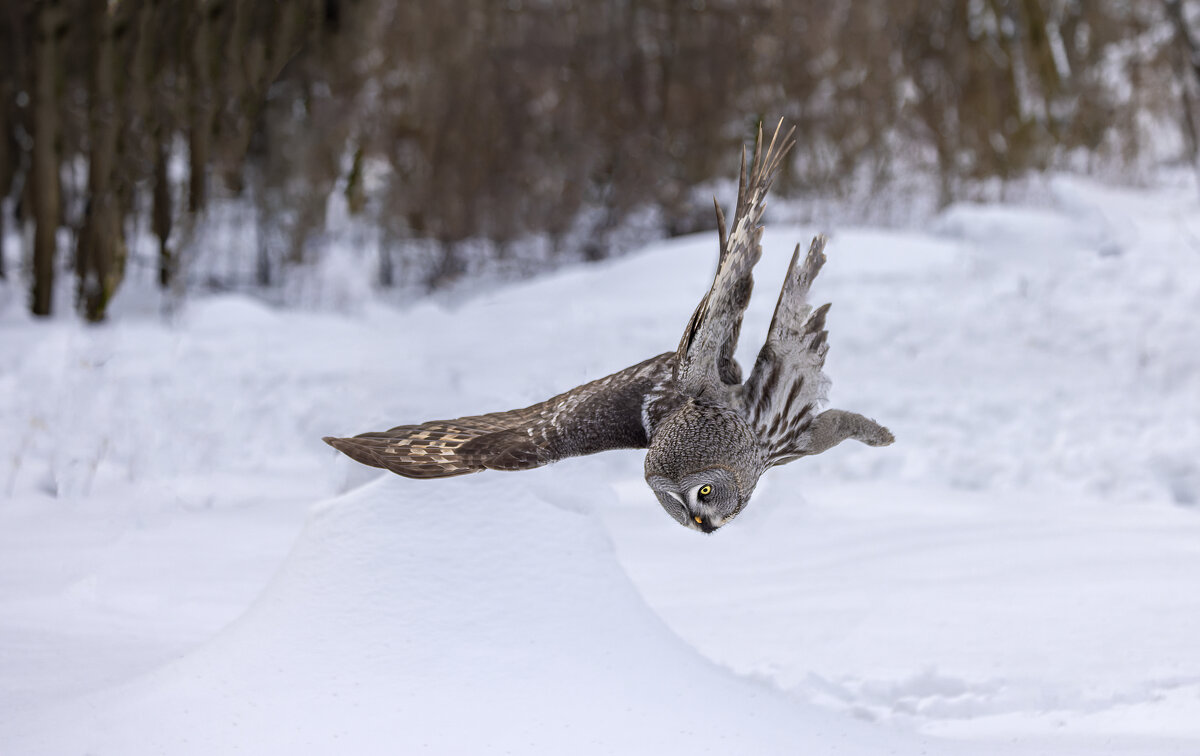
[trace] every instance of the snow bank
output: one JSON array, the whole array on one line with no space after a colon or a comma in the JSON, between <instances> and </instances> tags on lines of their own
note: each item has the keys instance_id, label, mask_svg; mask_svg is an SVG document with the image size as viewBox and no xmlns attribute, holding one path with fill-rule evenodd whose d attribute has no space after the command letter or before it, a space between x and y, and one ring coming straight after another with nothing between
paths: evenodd
<instances>
[{"instance_id":1,"label":"snow bank","mask_svg":"<svg viewBox=\"0 0 1200 756\"><path fill-rule=\"evenodd\" d=\"M629 584L594 516L553 502L558 496L511 475L445 481L432 499L429 485L389 477L319 506L275 580L244 617L197 651L129 685L47 713L5 737L7 753L175 754L256 753L567 753L879 753L884 746L896 753L897 737L789 701L766 685L734 678L697 655L664 627Z\"/></svg>"},{"instance_id":2,"label":"snow bank","mask_svg":"<svg viewBox=\"0 0 1200 756\"><path fill-rule=\"evenodd\" d=\"M656 528L633 480L617 506L604 509L622 561L651 606L695 648L735 671L768 679L802 699L877 722L938 736L993 742L1015 741L1027 753L1113 753L1123 737L1141 754L1195 753L1200 737L1200 650L1193 642L1200 606L1193 575L1200 573L1200 519L1187 509L1165 504L1136 506L1015 493L953 492L922 487L834 482L788 467L768 480L759 500L720 538L684 541ZM708 574L708 594L679 590L673 575ZM964 753L988 752L978 742Z\"/></svg>"}]
</instances>

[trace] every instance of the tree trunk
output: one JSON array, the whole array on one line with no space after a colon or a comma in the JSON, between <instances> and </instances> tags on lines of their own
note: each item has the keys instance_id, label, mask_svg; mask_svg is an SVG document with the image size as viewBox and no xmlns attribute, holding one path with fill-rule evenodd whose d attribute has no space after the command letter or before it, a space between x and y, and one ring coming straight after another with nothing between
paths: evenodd
<instances>
[{"instance_id":1,"label":"tree trunk","mask_svg":"<svg viewBox=\"0 0 1200 756\"><path fill-rule=\"evenodd\" d=\"M1182 2L1178 0L1163 0L1168 16L1173 26L1176 39L1187 67L1192 71L1192 82L1182 81L1182 90L1181 105L1183 118L1184 132L1189 142L1189 150L1193 165L1200 175L1200 164L1198 160L1200 145L1200 138L1193 109L1194 103L1193 88L1200 88L1200 50L1183 14Z\"/></svg>"},{"instance_id":2,"label":"tree trunk","mask_svg":"<svg viewBox=\"0 0 1200 756\"><path fill-rule=\"evenodd\" d=\"M5 237L5 201L10 194L15 174L16 149L10 138L13 128L8 104L11 100L11 85L7 82L0 82L0 280L7 279L7 274L4 243Z\"/></svg>"},{"instance_id":3,"label":"tree trunk","mask_svg":"<svg viewBox=\"0 0 1200 756\"><path fill-rule=\"evenodd\" d=\"M119 192L114 176L117 163L119 124L114 79L114 55L113 22L107 0L92 0L89 6L90 25L96 36L89 91L89 136L90 145L87 206L77 245L78 306L89 321L98 322L105 318L107 307L123 277L125 253Z\"/></svg>"},{"instance_id":4,"label":"tree trunk","mask_svg":"<svg viewBox=\"0 0 1200 756\"><path fill-rule=\"evenodd\" d=\"M175 261L169 242L172 229L172 202L167 163L167 152L164 143L164 128L160 123L156 128L154 140L156 153L154 167L152 216L153 230L159 241L159 284L162 289L169 289L175 274Z\"/></svg>"},{"instance_id":5,"label":"tree trunk","mask_svg":"<svg viewBox=\"0 0 1200 756\"><path fill-rule=\"evenodd\" d=\"M36 21L33 108L34 133L30 174L35 231L34 238L31 310L34 315L47 316L52 312L56 253L56 234L60 221L59 151L59 113L57 91L59 68L59 37L63 11L56 0L48 0L38 6Z\"/></svg>"},{"instance_id":6,"label":"tree trunk","mask_svg":"<svg viewBox=\"0 0 1200 756\"><path fill-rule=\"evenodd\" d=\"M437 291L447 288L464 273L467 267L456 244L451 241L443 240L440 245L440 255L437 265L427 281L427 287L429 291Z\"/></svg>"},{"instance_id":7,"label":"tree trunk","mask_svg":"<svg viewBox=\"0 0 1200 756\"><path fill-rule=\"evenodd\" d=\"M213 122L213 94L211 84L210 22L208 18L208 3L201 0L196 14L198 21L191 44L189 88L189 184L188 207L190 212L197 213L204 208L207 198L207 177Z\"/></svg>"},{"instance_id":8,"label":"tree trunk","mask_svg":"<svg viewBox=\"0 0 1200 756\"><path fill-rule=\"evenodd\" d=\"M1168 16L1172 22L1177 40L1183 48L1186 55L1186 59L1198 82L1200 82L1200 51L1183 14L1182 4L1181 0L1164 0Z\"/></svg>"},{"instance_id":9,"label":"tree trunk","mask_svg":"<svg viewBox=\"0 0 1200 756\"><path fill-rule=\"evenodd\" d=\"M388 235L384 234L384 238L380 239L378 248L379 256L378 276L377 280L381 287L391 289L395 284L395 268L392 255L392 248L390 244Z\"/></svg>"},{"instance_id":10,"label":"tree trunk","mask_svg":"<svg viewBox=\"0 0 1200 756\"><path fill-rule=\"evenodd\" d=\"M268 212L265 199L257 195L255 199L256 207L256 239L257 245L256 268L256 284L263 289L270 286L273 272L272 259L269 243L269 231L267 219Z\"/></svg>"},{"instance_id":11,"label":"tree trunk","mask_svg":"<svg viewBox=\"0 0 1200 756\"><path fill-rule=\"evenodd\" d=\"M5 252L5 202L8 192L8 183L3 175L7 167L8 154L7 149L7 125L0 120L0 280L7 279ZM0 114L4 106L0 104Z\"/></svg>"}]
</instances>

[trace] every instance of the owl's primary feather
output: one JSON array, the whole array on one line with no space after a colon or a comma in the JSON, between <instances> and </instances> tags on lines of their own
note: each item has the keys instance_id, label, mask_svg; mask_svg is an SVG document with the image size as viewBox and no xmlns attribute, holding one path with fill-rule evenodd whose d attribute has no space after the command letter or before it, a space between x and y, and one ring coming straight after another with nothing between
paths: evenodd
<instances>
[{"instance_id":1,"label":"owl's primary feather","mask_svg":"<svg viewBox=\"0 0 1200 756\"><path fill-rule=\"evenodd\" d=\"M749 169L743 149L738 198L731 226L717 207L719 258L713 283L691 316L677 349L522 409L409 425L347 438L326 437L325 441L359 462L413 478L449 477L481 471L531 469L568 457L621 448L646 448L645 477L666 511L682 525L709 533L735 517L746 506L760 476L770 467L821 452L850 437L877 447L893 443L891 432L866 417L841 410L818 411L830 384L822 371L828 346L825 320L828 304L814 309L808 301L809 288L824 263L825 237L816 237L803 259L797 246L790 263L765 342L745 383L733 357L752 287L752 269L761 257L762 218L766 195L793 142L791 130L780 139L782 120L764 152L760 125Z\"/></svg>"},{"instance_id":2,"label":"owl's primary feather","mask_svg":"<svg viewBox=\"0 0 1200 756\"><path fill-rule=\"evenodd\" d=\"M762 147L762 131L760 123L749 174L743 149L738 195L732 227L728 232L723 214L717 204L718 235L721 243L717 269L712 286L692 315L677 350L675 377L679 390L687 395L696 396L720 391L723 386L740 383L740 372L733 361L743 316L752 292L752 269L761 257L762 216L766 196L784 157L794 143L791 139L794 127L780 141L781 119L764 154Z\"/></svg>"}]
</instances>

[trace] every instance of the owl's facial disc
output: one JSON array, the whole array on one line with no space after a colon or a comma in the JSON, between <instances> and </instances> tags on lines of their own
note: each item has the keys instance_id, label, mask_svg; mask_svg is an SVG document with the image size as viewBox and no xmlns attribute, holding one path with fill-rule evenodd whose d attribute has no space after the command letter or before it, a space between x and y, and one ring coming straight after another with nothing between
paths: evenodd
<instances>
[{"instance_id":1,"label":"owl's facial disc","mask_svg":"<svg viewBox=\"0 0 1200 756\"><path fill-rule=\"evenodd\" d=\"M678 522L688 528L706 533L711 533L732 519L740 509L738 486L732 471L723 467L713 467L685 474L674 480L663 476L653 475L647 477L647 481L664 509Z\"/></svg>"},{"instance_id":2,"label":"owl's facial disc","mask_svg":"<svg viewBox=\"0 0 1200 756\"><path fill-rule=\"evenodd\" d=\"M733 519L749 500L763 466L762 452L758 437L739 413L727 407L691 400L655 428L644 462L645 478L664 508L677 522L693 530L711 532Z\"/></svg>"}]
</instances>

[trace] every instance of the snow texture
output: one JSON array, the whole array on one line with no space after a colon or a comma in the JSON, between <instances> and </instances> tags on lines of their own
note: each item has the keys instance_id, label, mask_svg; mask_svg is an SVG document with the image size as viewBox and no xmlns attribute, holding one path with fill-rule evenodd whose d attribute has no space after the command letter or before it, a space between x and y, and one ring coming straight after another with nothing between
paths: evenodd
<instances>
[{"instance_id":1,"label":"snow texture","mask_svg":"<svg viewBox=\"0 0 1200 756\"><path fill-rule=\"evenodd\" d=\"M681 528L661 511L641 479L641 452L616 452L522 473L423 482L384 477L333 455L318 439L410 422L522 406L671 348L713 275L715 233L655 245L634 257L487 293L455 307L430 301L395 310L355 286L346 314L277 310L233 294L195 299L166 323L126 291L109 326L28 319L11 287L0 294L0 468L0 754L416 753L1196 754L1200 743L1200 366L1200 210L1193 188L1120 190L1059 178L1042 206L955 205L922 230L835 229L813 300L835 302L829 317L831 404L879 418L898 438L887 450L850 445L768 472L745 514L710 538ZM751 363L792 248L816 229L770 226L738 358Z\"/></svg>"}]
</instances>

